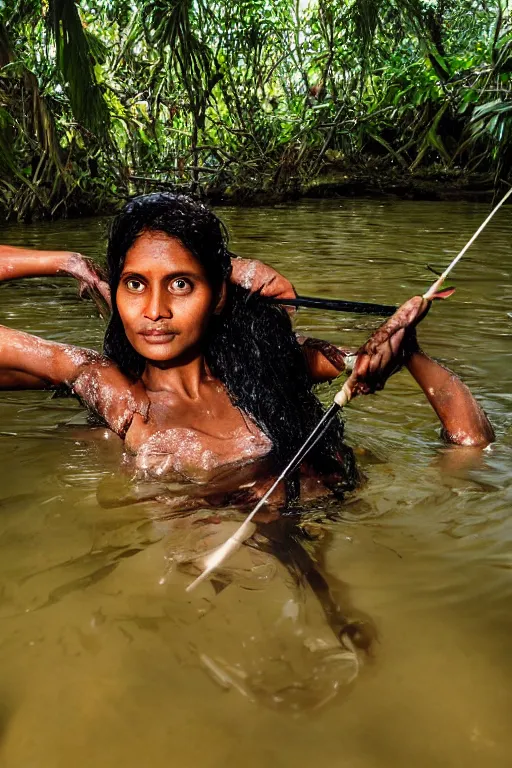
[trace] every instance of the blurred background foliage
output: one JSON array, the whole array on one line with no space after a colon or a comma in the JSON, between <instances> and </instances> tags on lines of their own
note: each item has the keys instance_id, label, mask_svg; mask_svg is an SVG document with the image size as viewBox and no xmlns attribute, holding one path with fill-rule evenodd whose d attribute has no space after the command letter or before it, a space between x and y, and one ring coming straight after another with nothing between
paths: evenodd
<instances>
[{"instance_id":1,"label":"blurred background foliage","mask_svg":"<svg viewBox=\"0 0 512 768\"><path fill-rule=\"evenodd\" d=\"M255 192L269 196L298 194L316 180L358 169L373 175L435 173L438 180L477 174L491 190L509 177L512 151L512 2L505 0L211 0L0 0L0 210L10 217L78 215L105 212L134 192L178 186L201 194L251 200Z\"/></svg>"}]
</instances>

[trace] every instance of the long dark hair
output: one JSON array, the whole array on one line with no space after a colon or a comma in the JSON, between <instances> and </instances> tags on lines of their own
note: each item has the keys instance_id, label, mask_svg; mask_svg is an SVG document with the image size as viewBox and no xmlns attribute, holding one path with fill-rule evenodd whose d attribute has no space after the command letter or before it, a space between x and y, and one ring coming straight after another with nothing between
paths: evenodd
<instances>
[{"instance_id":1,"label":"long dark hair","mask_svg":"<svg viewBox=\"0 0 512 768\"><path fill-rule=\"evenodd\" d=\"M107 253L108 272L113 308L104 343L104 351L127 375L136 378L142 374L146 362L128 342L115 301L116 294L127 252L142 231L160 231L179 240L202 264L214 292L220 292L223 283L227 280L227 296L225 305L220 315L213 315L205 340L204 353L206 362L213 375L223 383L233 404L247 414L272 441L272 452L280 467L285 466L320 418L325 409L314 394L304 357L295 337L288 314L280 307L267 302L259 295L229 282L231 260L227 245L227 233L223 224L207 206L185 195L166 193L156 193L137 197L129 202L115 219L111 228ZM343 425L338 419L308 456L308 463L330 480L329 484L338 492L354 487L357 475L352 450L343 444Z\"/></svg>"}]
</instances>

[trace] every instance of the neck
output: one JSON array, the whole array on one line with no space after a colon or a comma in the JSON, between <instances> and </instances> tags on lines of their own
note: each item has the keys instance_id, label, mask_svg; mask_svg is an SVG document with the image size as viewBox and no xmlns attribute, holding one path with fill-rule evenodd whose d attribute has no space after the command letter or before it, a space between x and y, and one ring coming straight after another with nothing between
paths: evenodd
<instances>
[{"instance_id":1,"label":"neck","mask_svg":"<svg viewBox=\"0 0 512 768\"><path fill-rule=\"evenodd\" d=\"M175 360L163 363L158 363L148 360L141 380L149 391L168 391L176 393L184 398L195 399L199 397L200 384L209 376L203 355L198 354L185 360Z\"/></svg>"}]
</instances>

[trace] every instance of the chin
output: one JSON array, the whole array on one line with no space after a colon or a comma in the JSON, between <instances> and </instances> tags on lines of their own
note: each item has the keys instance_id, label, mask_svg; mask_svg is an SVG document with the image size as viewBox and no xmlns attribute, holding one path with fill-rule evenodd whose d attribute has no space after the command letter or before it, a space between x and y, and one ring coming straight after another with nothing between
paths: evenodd
<instances>
[{"instance_id":1,"label":"chin","mask_svg":"<svg viewBox=\"0 0 512 768\"><path fill-rule=\"evenodd\" d=\"M138 354L147 360L161 362L169 361L179 356L183 353L179 348L171 343L161 344L141 344L139 343L136 345L132 343L133 347Z\"/></svg>"},{"instance_id":2,"label":"chin","mask_svg":"<svg viewBox=\"0 0 512 768\"><path fill-rule=\"evenodd\" d=\"M130 343L137 353L150 363L153 362L159 364L176 362L180 360L186 360L199 354L201 350L200 340L192 339L186 340L179 336L170 342L160 344L156 343L141 343L141 338L133 339L128 338Z\"/></svg>"},{"instance_id":3,"label":"chin","mask_svg":"<svg viewBox=\"0 0 512 768\"><path fill-rule=\"evenodd\" d=\"M182 352L172 349L162 349L160 350L152 348L139 352L149 362L162 363L171 362L177 359L181 356Z\"/></svg>"},{"instance_id":4,"label":"chin","mask_svg":"<svg viewBox=\"0 0 512 768\"><path fill-rule=\"evenodd\" d=\"M150 363L157 364L174 363L181 361L185 362L189 357L197 354L196 348L188 346L183 347L180 345L167 344L165 345L144 345L144 348L140 347L136 351Z\"/></svg>"}]
</instances>

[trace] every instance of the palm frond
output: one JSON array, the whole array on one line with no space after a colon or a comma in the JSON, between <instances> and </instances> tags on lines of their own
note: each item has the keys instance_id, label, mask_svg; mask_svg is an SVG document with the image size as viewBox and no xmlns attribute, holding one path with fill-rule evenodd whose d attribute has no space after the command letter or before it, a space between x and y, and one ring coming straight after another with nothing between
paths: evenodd
<instances>
[{"instance_id":1,"label":"palm frond","mask_svg":"<svg viewBox=\"0 0 512 768\"><path fill-rule=\"evenodd\" d=\"M211 67L211 57L209 49L199 38L191 23L191 17L194 8L198 11L201 7L200 3L195 4L190 0L149 0L144 6L146 37L161 50L165 49L166 53L165 59L168 65L180 78L191 95L196 88L200 88L209 76Z\"/></svg>"},{"instance_id":2,"label":"palm frond","mask_svg":"<svg viewBox=\"0 0 512 768\"><path fill-rule=\"evenodd\" d=\"M73 0L50 0L46 21L56 47L56 62L68 94L71 107L76 120L92 132L99 136L105 136L108 130L109 118L108 110L94 73L93 64L93 55L84 29L80 17L77 5Z\"/></svg>"}]
</instances>

